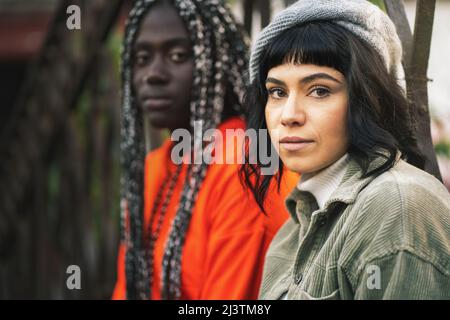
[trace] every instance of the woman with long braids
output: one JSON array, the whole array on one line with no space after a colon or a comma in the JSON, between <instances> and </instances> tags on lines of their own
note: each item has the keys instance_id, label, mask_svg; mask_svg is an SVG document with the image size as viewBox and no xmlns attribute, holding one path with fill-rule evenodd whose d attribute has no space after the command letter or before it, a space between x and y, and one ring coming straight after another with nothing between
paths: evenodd
<instances>
[{"instance_id":1,"label":"woman with long braids","mask_svg":"<svg viewBox=\"0 0 450 320\"><path fill-rule=\"evenodd\" d=\"M257 298L265 252L272 237L287 216L282 199L288 188L287 183L280 191L281 196L271 197L271 209L264 215L257 204L245 191L240 182L237 164L208 164L204 162L175 164L170 156L175 143L169 139L159 148L145 155L143 128L143 116L148 117L153 127L171 130L184 129L195 135L189 153L200 151L205 147L202 140L203 132L216 127L222 134L228 129L245 129L241 104L245 83L243 76L247 67L247 46L240 28L235 22L228 7L220 0L174 0L170 1L138 0L130 12L126 27L122 57L123 102L122 119L122 238L118 260L118 278L113 296L117 299L251 299ZM193 129L198 122L203 126L200 134ZM277 212L277 216L269 215L273 211Z\"/></svg>"},{"instance_id":2,"label":"woman with long braids","mask_svg":"<svg viewBox=\"0 0 450 320\"><path fill-rule=\"evenodd\" d=\"M423 170L423 157L418 150L404 92L398 80L402 49L394 24L378 7L365 0L299 0L279 14L260 34L252 51L250 62L250 87L245 101L251 115L248 125L256 129L268 129L272 143L285 167L302 175L286 202L290 217L275 236L267 252L260 293L260 299L450 299L450 195L441 182ZM272 192L266 188L270 175L255 180L259 165L249 163L242 167L243 177L259 202Z\"/></svg>"}]
</instances>

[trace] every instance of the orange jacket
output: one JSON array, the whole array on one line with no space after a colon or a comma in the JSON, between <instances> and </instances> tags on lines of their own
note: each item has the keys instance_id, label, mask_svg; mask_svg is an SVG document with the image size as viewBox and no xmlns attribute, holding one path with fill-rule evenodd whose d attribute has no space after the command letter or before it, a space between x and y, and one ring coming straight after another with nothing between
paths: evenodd
<instances>
[{"instance_id":1,"label":"orange jacket","mask_svg":"<svg viewBox=\"0 0 450 320\"><path fill-rule=\"evenodd\" d=\"M239 164L211 164L199 191L186 237L182 255L181 299L257 299L262 273L265 253L271 240L276 232L288 217L283 200L296 184L299 176L294 173L287 173L281 186L280 194L276 193L274 183L266 201L268 217L261 212L251 194L242 187L237 172ZM171 141L167 140L161 147L147 155L145 165L144 218L148 229L149 217L157 193L168 171L174 172L175 167L170 158ZM175 215L188 165L184 165L167 210L155 248L154 257L154 274L151 299L161 299L161 267L165 246L171 223ZM112 299L125 299L125 247L121 244L118 257L118 276ZM225 129L245 129L245 123L236 117L221 124L218 129L225 134ZM156 229L157 216L152 227Z\"/></svg>"}]
</instances>

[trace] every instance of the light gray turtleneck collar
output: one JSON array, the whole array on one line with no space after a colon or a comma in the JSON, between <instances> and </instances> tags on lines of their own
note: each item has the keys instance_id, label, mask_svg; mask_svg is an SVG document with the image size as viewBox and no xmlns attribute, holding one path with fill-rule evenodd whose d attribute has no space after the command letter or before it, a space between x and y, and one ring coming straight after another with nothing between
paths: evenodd
<instances>
[{"instance_id":1,"label":"light gray turtleneck collar","mask_svg":"<svg viewBox=\"0 0 450 320\"><path fill-rule=\"evenodd\" d=\"M298 189L304 191L309 191L315 197L318 204L320 210L323 209L326 202L337 188L345 174L346 168L349 161L348 153L347 153L331 165L314 175L302 174L301 179L297 186Z\"/></svg>"}]
</instances>

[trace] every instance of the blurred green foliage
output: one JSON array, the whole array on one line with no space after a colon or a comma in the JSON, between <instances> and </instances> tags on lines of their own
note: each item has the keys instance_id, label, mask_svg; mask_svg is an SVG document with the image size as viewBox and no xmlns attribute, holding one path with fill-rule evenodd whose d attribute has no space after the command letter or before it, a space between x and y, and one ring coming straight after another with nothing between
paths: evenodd
<instances>
[{"instance_id":1,"label":"blurred green foliage","mask_svg":"<svg viewBox=\"0 0 450 320\"><path fill-rule=\"evenodd\" d=\"M384 11L386 11L385 4L384 6L384 1L382 0L370 0L370 2L371 2L379 7Z\"/></svg>"},{"instance_id":2,"label":"blurred green foliage","mask_svg":"<svg viewBox=\"0 0 450 320\"><path fill-rule=\"evenodd\" d=\"M436 154L450 158L450 141L444 141L441 141L435 144L435 150Z\"/></svg>"}]
</instances>

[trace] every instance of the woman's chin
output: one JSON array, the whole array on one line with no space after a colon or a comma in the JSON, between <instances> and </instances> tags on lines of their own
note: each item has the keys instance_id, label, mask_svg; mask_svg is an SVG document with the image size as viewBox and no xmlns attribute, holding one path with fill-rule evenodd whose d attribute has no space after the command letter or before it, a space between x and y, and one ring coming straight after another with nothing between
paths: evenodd
<instances>
[{"instance_id":1,"label":"woman's chin","mask_svg":"<svg viewBox=\"0 0 450 320\"><path fill-rule=\"evenodd\" d=\"M286 168L293 172L299 173L300 174L309 172L311 168L303 163L301 164L299 164L299 160L298 159L296 160L292 159L284 162L283 163Z\"/></svg>"},{"instance_id":2,"label":"woman's chin","mask_svg":"<svg viewBox=\"0 0 450 320\"><path fill-rule=\"evenodd\" d=\"M298 173L302 173L310 169L311 169L310 161L309 157L301 156L295 156L291 153L281 152L280 155L280 159L285 167L289 170Z\"/></svg>"}]
</instances>

